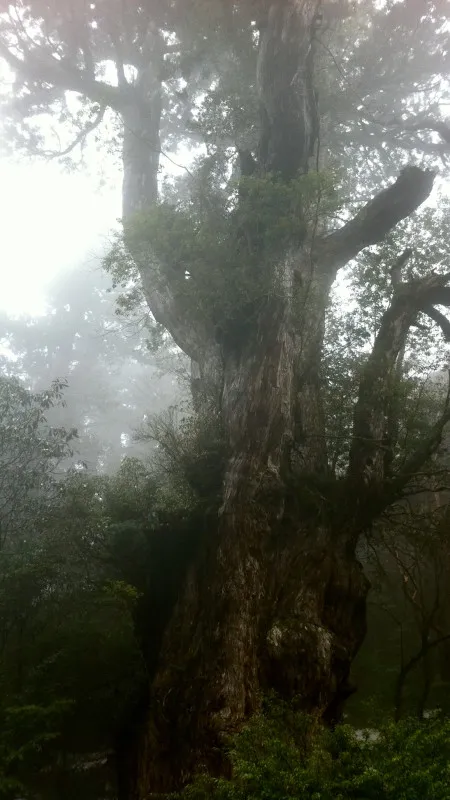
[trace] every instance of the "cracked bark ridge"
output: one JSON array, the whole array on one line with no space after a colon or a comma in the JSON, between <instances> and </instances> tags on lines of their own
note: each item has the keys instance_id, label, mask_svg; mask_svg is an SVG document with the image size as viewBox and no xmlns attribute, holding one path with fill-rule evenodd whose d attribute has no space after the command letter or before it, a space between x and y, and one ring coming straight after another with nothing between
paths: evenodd
<instances>
[{"instance_id":1,"label":"cracked bark ridge","mask_svg":"<svg viewBox=\"0 0 450 800\"><path fill-rule=\"evenodd\" d=\"M306 172L317 141L318 123L317 98L313 82L314 53L315 49L314 23L321 4L320 0L296 0L292 2L270 3L266 22L261 34L257 70L257 85L260 102L261 130L258 158L261 171L265 173L277 173L288 180L298 172Z\"/></svg>"}]
</instances>

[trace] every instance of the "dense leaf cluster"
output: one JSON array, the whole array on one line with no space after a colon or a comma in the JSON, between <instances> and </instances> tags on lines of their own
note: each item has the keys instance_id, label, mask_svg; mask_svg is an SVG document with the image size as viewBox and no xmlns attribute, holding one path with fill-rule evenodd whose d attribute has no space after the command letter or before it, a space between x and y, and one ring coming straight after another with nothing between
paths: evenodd
<instances>
[{"instance_id":1,"label":"dense leaf cluster","mask_svg":"<svg viewBox=\"0 0 450 800\"><path fill-rule=\"evenodd\" d=\"M398 725L386 725L381 730L356 732L348 726L342 726L331 732L325 732L315 726L314 722L291 709L277 706L254 720L232 743L230 753L234 774L233 780L212 780L201 778L184 793L191 800L205 800L213 797L219 800L322 800L401 800L447 800L450 777L450 720L437 718L421 724L410 720Z\"/></svg>"}]
</instances>

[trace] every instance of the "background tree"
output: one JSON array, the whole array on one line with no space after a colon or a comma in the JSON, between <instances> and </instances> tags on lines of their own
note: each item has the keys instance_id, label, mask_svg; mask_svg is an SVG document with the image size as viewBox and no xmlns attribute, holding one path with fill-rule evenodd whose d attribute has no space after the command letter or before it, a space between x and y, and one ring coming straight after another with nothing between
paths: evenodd
<instances>
[{"instance_id":1,"label":"background tree","mask_svg":"<svg viewBox=\"0 0 450 800\"><path fill-rule=\"evenodd\" d=\"M450 414L447 403L426 437L404 458L398 456L395 412L391 407L392 377L418 315L423 312L447 334L448 322L435 306L450 304L445 269L394 284L360 375L344 473L332 469L328 453L322 366L326 309L336 274L363 250L379 243L430 196L434 173L412 165L357 211L345 199L386 151L398 166L415 153L444 156L449 132L438 106L446 91L441 79L449 58L445 9L437 2L426 7L414 0L384 5L290 0L280 3L183 2L170 4L66 3L62 7L40 2L10 4L2 17L0 53L11 69L15 92L9 133L29 150L49 149L41 114L59 112L63 132L75 124L75 138L63 144L61 153L74 148L106 114L122 143L125 240L113 250L108 265L118 281L137 268L151 313L193 362L192 377L198 414L217 420L222 442L223 484L208 517L208 536L201 542L168 622L152 675L148 717L123 755L125 797L143 798L151 791L166 791L184 782L201 763L216 769L223 737L259 707L261 690L276 689L286 696L299 695L304 708L334 719L347 693L350 664L364 636L366 583L354 551L361 535L401 493L437 449ZM208 154L195 165L178 202L157 205L159 154L181 134L203 138ZM331 104L318 105L319 73L338 99L340 118ZM229 164L238 157L239 183L229 183ZM372 160L365 158L371 139L366 126L377 126ZM395 254L395 277L406 260L405 252ZM353 44L343 69L343 41ZM335 219L340 205L343 224Z\"/></svg>"},{"instance_id":2,"label":"background tree","mask_svg":"<svg viewBox=\"0 0 450 800\"><path fill-rule=\"evenodd\" d=\"M0 795L6 798L25 797L74 797L96 788L86 763L106 760L105 755L114 748L115 738L127 706L134 702L144 682L145 671L133 624L134 607L139 595L136 589L121 578L125 568L114 550L110 509L106 503L105 480L76 474L62 482L56 471L60 461L67 459L73 434L61 428L50 428L45 418L53 403L60 401L60 386L34 395L13 379L0 379L1 408L0 445L1 472L0 538ZM127 486L122 474L111 489L117 506L120 485Z\"/></svg>"},{"instance_id":3,"label":"background tree","mask_svg":"<svg viewBox=\"0 0 450 800\"><path fill-rule=\"evenodd\" d=\"M119 293L111 290L111 281L93 260L58 278L50 287L47 302L47 313L38 317L11 318L4 314L1 322L3 344L10 355L4 366L4 371L22 378L34 390L39 390L58 378L66 380L64 403L50 411L49 422L78 430L73 456L61 466L66 469L74 461L83 462L89 471L95 473L97 469L109 471L118 467L123 455L144 455L134 437L147 415L181 399L181 392L176 373L168 374L161 362L163 351L156 356L151 353L149 347L153 334L152 328L146 326L145 308L138 318L125 320L116 313ZM145 454L150 455L148 444Z\"/></svg>"},{"instance_id":4,"label":"background tree","mask_svg":"<svg viewBox=\"0 0 450 800\"><path fill-rule=\"evenodd\" d=\"M51 408L61 402L63 383L55 382L51 388L38 393L30 393L17 380L0 377L0 457L1 461L0 480L0 494L1 530L0 543L2 550L18 545L25 539L33 537L34 520L45 507L49 491L53 488L53 470L60 461L68 456L75 432L60 428L47 426L46 415Z\"/></svg>"}]
</instances>

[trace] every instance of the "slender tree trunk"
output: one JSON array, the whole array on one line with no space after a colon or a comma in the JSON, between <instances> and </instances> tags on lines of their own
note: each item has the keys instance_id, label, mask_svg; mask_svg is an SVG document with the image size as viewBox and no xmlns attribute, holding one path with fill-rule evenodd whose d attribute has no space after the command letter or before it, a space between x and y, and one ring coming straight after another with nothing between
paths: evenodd
<instances>
[{"instance_id":1,"label":"slender tree trunk","mask_svg":"<svg viewBox=\"0 0 450 800\"><path fill-rule=\"evenodd\" d=\"M433 664L432 664L429 651L424 656L422 663L422 671L421 682L422 684L417 706L417 715L420 720L424 719L425 706L428 701L432 684L433 676Z\"/></svg>"}]
</instances>

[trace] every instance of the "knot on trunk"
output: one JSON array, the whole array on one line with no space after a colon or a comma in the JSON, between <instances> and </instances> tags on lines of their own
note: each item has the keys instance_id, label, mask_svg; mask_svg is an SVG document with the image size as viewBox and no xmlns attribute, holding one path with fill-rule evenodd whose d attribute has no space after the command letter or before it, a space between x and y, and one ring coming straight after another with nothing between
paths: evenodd
<instances>
[{"instance_id":1,"label":"knot on trunk","mask_svg":"<svg viewBox=\"0 0 450 800\"><path fill-rule=\"evenodd\" d=\"M327 704L332 678L335 644L334 634L322 625L303 618L296 617L288 620L278 620L273 623L266 637L268 677L271 686L284 695L310 698L312 691L319 706Z\"/></svg>"}]
</instances>

